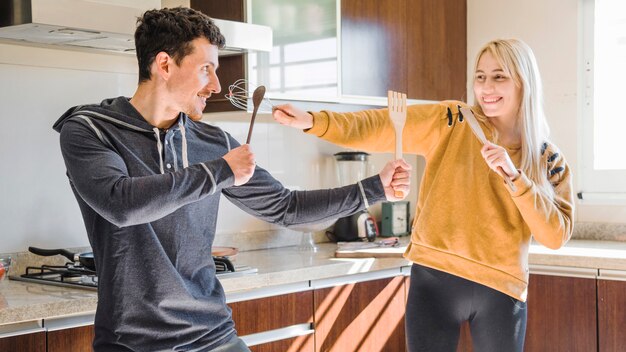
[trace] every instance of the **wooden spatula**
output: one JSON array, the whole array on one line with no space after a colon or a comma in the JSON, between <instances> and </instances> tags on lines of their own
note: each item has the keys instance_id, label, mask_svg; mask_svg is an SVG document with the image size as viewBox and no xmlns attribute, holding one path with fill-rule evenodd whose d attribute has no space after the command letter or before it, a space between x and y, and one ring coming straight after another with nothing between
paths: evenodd
<instances>
[{"instance_id":1,"label":"wooden spatula","mask_svg":"<svg viewBox=\"0 0 626 352\"><path fill-rule=\"evenodd\" d=\"M461 108L461 112L466 120L475 136L480 140L482 144L486 144L488 141L484 133L472 111L466 107ZM498 167L498 173L505 181L512 191L516 192L516 188L508 176L501 167Z\"/></svg>"},{"instance_id":2,"label":"wooden spatula","mask_svg":"<svg viewBox=\"0 0 626 352\"><path fill-rule=\"evenodd\" d=\"M392 121L395 131L396 142L395 151L395 158L398 159L402 158L402 138L403 130L406 120L407 109L406 98L407 98L406 94L392 91L388 91L388 108L390 120ZM394 195L399 198L403 198L403 192L397 190Z\"/></svg>"}]
</instances>

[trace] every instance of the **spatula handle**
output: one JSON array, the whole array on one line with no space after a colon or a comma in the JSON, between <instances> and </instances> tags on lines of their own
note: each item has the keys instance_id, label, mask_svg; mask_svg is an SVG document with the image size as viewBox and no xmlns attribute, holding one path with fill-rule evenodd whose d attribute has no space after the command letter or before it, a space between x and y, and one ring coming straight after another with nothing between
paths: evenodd
<instances>
[{"instance_id":1,"label":"spatula handle","mask_svg":"<svg viewBox=\"0 0 626 352\"><path fill-rule=\"evenodd\" d=\"M395 158L396 160L402 158L402 129L396 127L396 134L395 132L396 137ZM396 198L403 198L404 195L402 191L396 191L398 190L394 191L394 194Z\"/></svg>"}]
</instances>

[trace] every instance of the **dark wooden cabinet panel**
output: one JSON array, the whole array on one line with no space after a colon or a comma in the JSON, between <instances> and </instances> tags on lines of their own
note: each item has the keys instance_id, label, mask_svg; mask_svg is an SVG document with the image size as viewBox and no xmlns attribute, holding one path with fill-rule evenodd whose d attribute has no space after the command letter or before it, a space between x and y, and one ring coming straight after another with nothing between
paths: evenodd
<instances>
[{"instance_id":1,"label":"dark wooden cabinet panel","mask_svg":"<svg viewBox=\"0 0 626 352\"><path fill-rule=\"evenodd\" d=\"M279 351L284 352L314 352L314 334L302 336L273 342L254 346L251 346L250 349L253 352L275 352Z\"/></svg>"},{"instance_id":2,"label":"dark wooden cabinet panel","mask_svg":"<svg viewBox=\"0 0 626 352\"><path fill-rule=\"evenodd\" d=\"M426 0L390 0L386 1L368 0L343 0L341 16L342 90L346 95L386 96L388 89L406 92L409 98L416 99L436 100L455 99L464 100L466 96L466 71L467 59L466 28L466 0L442 0L438 1Z\"/></svg>"},{"instance_id":3,"label":"dark wooden cabinet panel","mask_svg":"<svg viewBox=\"0 0 626 352\"><path fill-rule=\"evenodd\" d=\"M313 322L313 291L301 292L250 300L228 304L232 310L232 315L238 335L240 336L282 328L298 324Z\"/></svg>"},{"instance_id":4,"label":"dark wooden cabinet panel","mask_svg":"<svg viewBox=\"0 0 626 352\"><path fill-rule=\"evenodd\" d=\"M413 98L431 100L443 100L447 99L466 100L467 55L466 32L466 1L452 0L422 0L411 1L407 9L408 16L407 35L408 55L406 68L408 84L407 95Z\"/></svg>"},{"instance_id":5,"label":"dark wooden cabinet panel","mask_svg":"<svg viewBox=\"0 0 626 352\"><path fill-rule=\"evenodd\" d=\"M541 275L531 275L530 278L527 304L528 312L528 319L525 346L525 351L549 351L553 352L564 351L597 351L596 279L591 279Z\"/></svg>"},{"instance_id":6,"label":"dark wooden cabinet panel","mask_svg":"<svg viewBox=\"0 0 626 352\"><path fill-rule=\"evenodd\" d=\"M0 338L0 351L23 352L46 352L46 332L39 332L38 333L34 333L3 338Z\"/></svg>"},{"instance_id":7,"label":"dark wooden cabinet panel","mask_svg":"<svg viewBox=\"0 0 626 352\"><path fill-rule=\"evenodd\" d=\"M48 352L88 352L93 350L92 345L95 334L93 325L60 330L48 332L47 338Z\"/></svg>"},{"instance_id":8,"label":"dark wooden cabinet panel","mask_svg":"<svg viewBox=\"0 0 626 352\"><path fill-rule=\"evenodd\" d=\"M407 67L407 0L341 0L341 80L343 94L371 96L387 96L387 90L407 91L406 71Z\"/></svg>"},{"instance_id":9,"label":"dark wooden cabinet panel","mask_svg":"<svg viewBox=\"0 0 626 352\"><path fill-rule=\"evenodd\" d=\"M600 279L598 282L598 328L599 352L626 351L626 333L623 331L626 326L626 281L613 281Z\"/></svg>"},{"instance_id":10,"label":"dark wooden cabinet panel","mask_svg":"<svg viewBox=\"0 0 626 352\"><path fill-rule=\"evenodd\" d=\"M237 21L245 21L245 14L244 1L240 0L219 1L215 0L190 0L190 7L192 8L198 10L211 17L218 19Z\"/></svg>"},{"instance_id":11,"label":"dark wooden cabinet panel","mask_svg":"<svg viewBox=\"0 0 626 352\"><path fill-rule=\"evenodd\" d=\"M400 276L394 278L374 280L315 290L314 300L315 304L315 351L404 351L406 347L404 329L405 292L404 283L405 278Z\"/></svg>"}]
</instances>

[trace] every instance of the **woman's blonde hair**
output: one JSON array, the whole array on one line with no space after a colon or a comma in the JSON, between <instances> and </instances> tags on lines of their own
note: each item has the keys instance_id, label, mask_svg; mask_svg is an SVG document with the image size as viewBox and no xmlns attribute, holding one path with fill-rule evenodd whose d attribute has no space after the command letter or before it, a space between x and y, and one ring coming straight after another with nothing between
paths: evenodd
<instances>
[{"instance_id":1,"label":"woman's blonde hair","mask_svg":"<svg viewBox=\"0 0 626 352\"><path fill-rule=\"evenodd\" d=\"M476 71L479 60L484 53L488 52L498 61L505 73L511 77L517 86L521 88L521 101L517 123L521 133L521 163L520 168L536 185L541 193L554 200L555 193L547 174L547 163L542 162L542 146L548 139L550 131L543 109L543 96L541 78L534 54L529 46L520 40L512 39L504 40L500 39L489 42L478 52L475 62L474 72ZM476 100L473 107L480 117L485 116ZM496 143L498 138L497 131L493 130Z\"/></svg>"}]
</instances>

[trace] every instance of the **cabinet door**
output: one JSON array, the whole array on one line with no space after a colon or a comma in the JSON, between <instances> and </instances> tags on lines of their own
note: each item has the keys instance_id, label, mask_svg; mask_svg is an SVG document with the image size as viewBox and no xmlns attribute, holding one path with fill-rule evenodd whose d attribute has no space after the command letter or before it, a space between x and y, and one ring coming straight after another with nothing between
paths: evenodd
<instances>
[{"instance_id":1,"label":"cabinet door","mask_svg":"<svg viewBox=\"0 0 626 352\"><path fill-rule=\"evenodd\" d=\"M51 331L47 332L47 342L48 348L47 352L85 352L92 351L92 345L95 334L93 325L89 325L87 326Z\"/></svg>"},{"instance_id":2,"label":"cabinet door","mask_svg":"<svg viewBox=\"0 0 626 352\"><path fill-rule=\"evenodd\" d=\"M553 276L547 275L530 275L529 290L527 303L528 311L528 319L525 346L525 351L597 351L596 322L596 280L594 279Z\"/></svg>"},{"instance_id":3,"label":"cabinet door","mask_svg":"<svg viewBox=\"0 0 626 352\"><path fill-rule=\"evenodd\" d=\"M315 290L314 298L315 306L315 345L316 351L357 351L361 352L372 351L404 351L406 347L404 329L405 293L404 283L405 277L400 276L393 278L368 281Z\"/></svg>"},{"instance_id":4,"label":"cabinet door","mask_svg":"<svg viewBox=\"0 0 626 352\"><path fill-rule=\"evenodd\" d=\"M46 352L46 333L42 331L42 332L28 334L15 336L10 337L0 338L0 351L28 352Z\"/></svg>"},{"instance_id":5,"label":"cabinet door","mask_svg":"<svg viewBox=\"0 0 626 352\"><path fill-rule=\"evenodd\" d=\"M346 95L371 96L387 96L387 90L394 90L407 92L407 50L409 49L407 41L407 0L341 0L341 69L342 93Z\"/></svg>"},{"instance_id":6,"label":"cabinet door","mask_svg":"<svg viewBox=\"0 0 626 352\"><path fill-rule=\"evenodd\" d=\"M626 351L626 335L623 330L626 325L626 281L598 280L598 313L599 351L603 352L616 351Z\"/></svg>"},{"instance_id":7,"label":"cabinet door","mask_svg":"<svg viewBox=\"0 0 626 352\"><path fill-rule=\"evenodd\" d=\"M410 99L436 100L455 99L462 100L466 99L466 69L467 65L466 24L466 0L450 0L431 1L427 0L390 0L386 1L370 0L341 0L341 51L342 93L346 95L386 96L388 89L406 92Z\"/></svg>"},{"instance_id":8,"label":"cabinet door","mask_svg":"<svg viewBox=\"0 0 626 352\"><path fill-rule=\"evenodd\" d=\"M313 291L301 292L231 303L232 315L238 335L241 336L283 328L294 325L306 323L313 323ZM290 351L313 351L313 340L311 334L299 337L287 339L251 347L255 351L267 351L271 350ZM281 345L281 348L274 348Z\"/></svg>"}]
</instances>

